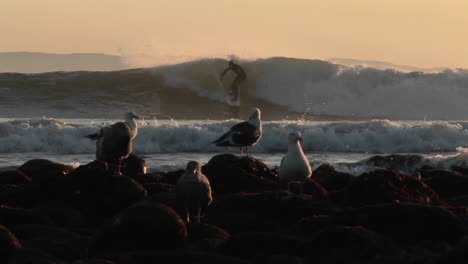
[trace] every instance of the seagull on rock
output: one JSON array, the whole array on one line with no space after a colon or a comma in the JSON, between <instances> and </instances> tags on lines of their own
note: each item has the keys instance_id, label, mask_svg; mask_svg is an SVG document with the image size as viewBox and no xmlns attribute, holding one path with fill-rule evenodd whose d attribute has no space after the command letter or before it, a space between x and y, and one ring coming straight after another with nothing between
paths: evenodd
<instances>
[{"instance_id":1,"label":"seagull on rock","mask_svg":"<svg viewBox=\"0 0 468 264\"><path fill-rule=\"evenodd\" d=\"M195 210L197 213L196 219L198 223L200 223L200 219L203 211L210 205L213 199L212 196L210 183L208 179L201 171L201 164L196 161L190 161L187 165L186 171L184 173L179 179L175 187L175 191L180 195L186 215L186 221L190 223L190 213Z\"/></svg>"},{"instance_id":2,"label":"seagull on rock","mask_svg":"<svg viewBox=\"0 0 468 264\"><path fill-rule=\"evenodd\" d=\"M212 142L218 146L229 146L240 147L240 154L242 158L245 149L246 156L248 156L248 147L255 145L258 142L262 135L262 131L261 112L259 108L253 108L250 113L250 117L249 120L239 123L231 127L229 131L216 140Z\"/></svg>"},{"instance_id":3,"label":"seagull on rock","mask_svg":"<svg viewBox=\"0 0 468 264\"><path fill-rule=\"evenodd\" d=\"M290 191L290 184L300 184L300 196L304 195L303 194L303 182L312 176L312 171L309 160L304 153L301 144L303 139L300 132L293 130L288 135L288 151L281 161L278 174L281 182L283 186L287 184L288 188L288 191Z\"/></svg>"},{"instance_id":4,"label":"seagull on rock","mask_svg":"<svg viewBox=\"0 0 468 264\"><path fill-rule=\"evenodd\" d=\"M125 115L125 122L118 122L100 129L99 132L86 136L86 137L96 141L96 160L104 162L107 164L111 164L117 167L115 174L120 174L121 162L129 156L133 149L133 139L137 136L138 128L135 120L140 118L133 112L127 112Z\"/></svg>"}]
</instances>

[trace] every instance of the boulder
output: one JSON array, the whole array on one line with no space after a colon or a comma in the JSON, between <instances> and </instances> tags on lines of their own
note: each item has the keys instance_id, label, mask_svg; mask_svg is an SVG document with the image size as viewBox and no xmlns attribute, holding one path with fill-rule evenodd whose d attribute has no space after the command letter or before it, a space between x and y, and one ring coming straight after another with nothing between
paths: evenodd
<instances>
[{"instance_id":1,"label":"boulder","mask_svg":"<svg viewBox=\"0 0 468 264\"><path fill-rule=\"evenodd\" d=\"M117 215L111 225L103 228L94 238L90 250L90 255L99 257L114 256L123 251L152 250L167 250L180 249L185 247L187 238L187 228L181 217L171 208L161 204L153 202L146 201L134 205L124 210Z\"/></svg>"},{"instance_id":2,"label":"boulder","mask_svg":"<svg viewBox=\"0 0 468 264\"><path fill-rule=\"evenodd\" d=\"M71 166L53 162L49 160L41 159L34 159L26 162L17 169L22 172L34 180L34 177L41 177L43 176L48 177L59 176L67 174L74 170L72 166Z\"/></svg>"},{"instance_id":3,"label":"boulder","mask_svg":"<svg viewBox=\"0 0 468 264\"><path fill-rule=\"evenodd\" d=\"M16 253L13 257L10 263L13 264L33 264L31 263L38 264L65 264L63 261L49 254L43 252L43 251L36 249L27 248L18 249Z\"/></svg>"},{"instance_id":4,"label":"boulder","mask_svg":"<svg viewBox=\"0 0 468 264\"><path fill-rule=\"evenodd\" d=\"M123 166L121 169L121 173L126 176L133 178L133 177L137 177L141 175L145 175L147 171L147 164L145 160L139 157L132 153L127 158L122 161Z\"/></svg>"},{"instance_id":5,"label":"boulder","mask_svg":"<svg viewBox=\"0 0 468 264\"><path fill-rule=\"evenodd\" d=\"M31 182L31 178L22 172L18 170L12 170L10 171L0 172L0 185L7 184L12 184L17 185L26 183Z\"/></svg>"},{"instance_id":6,"label":"boulder","mask_svg":"<svg viewBox=\"0 0 468 264\"><path fill-rule=\"evenodd\" d=\"M402 254L402 250L391 241L380 234L359 226L341 226L337 227L329 227L319 231L312 236L310 244L308 244L307 257L305 263L385 263L400 263L397 258Z\"/></svg>"},{"instance_id":7,"label":"boulder","mask_svg":"<svg viewBox=\"0 0 468 264\"><path fill-rule=\"evenodd\" d=\"M14 255L18 249L22 248L21 244L14 234L8 229L4 226L0 224L0 263L9 263L10 260Z\"/></svg>"},{"instance_id":8,"label":"boulder","mask_svg":"<svg viewBox=\"0 0 468 264\"><path fill-rule=\"evenodd\" d=\"M370 172L364 173L352 181L352 182L344 192L344 203L354 206L360 206L373 204L397 202L409 202L426 204L438 201L439 199L438 194L422 181L416 177L403 174L393 170L388 170L381 169Z\"/></svg>"},{"instance_id":9,"label":"boulder","mask_svg":"<svg viewBox=\"0 0 468 264\"><path fill-rule=\"evenodd\" d=\"M174 263L207 264L250 264L251 262L237 258L214 253L206 252L195 252L176 250L178 251L148 251L134 252L123 254L116 260L117 263L122 264L137 264L160 263Z\"/></svg>"},{"instance_id":10,"label":"boulder","mask_svg":"<svg viewBox=\"0 0 468 264\"><path fill-rule=\"evenodd\" d=\"M457 196L468 195L468 176L465 176L455 171L433 170L424 170L420 172L423 179L426 184L431 187L434 191L438 193L441 198L444 199Z\"/></svg>"},{"instance_id":11,"label":"boulder","mask_svg":"<svg viewBox=\"0 0 468 264\"><path fill-rule=\"evenodd\" d=\"M337 191L345 188L349 186L350 184L356 177L350 174L336 171L332 166L327 164L323 164L313 171L314 179L322 186L328 191L331 192Z\"/></svg>"},{"instance_id":12,"label":"boulder","mask_svg":"<svg viewBox=\"0 0 468 264\"><path fill-rule=\"evenodd\" d=\"M246 192L253 192L269 190L279 190L278 178L265 164L258 160L251 157L240 157L230 154L221 154L213 157L207 164L202 167L202 171L209 179L214 195L221 193Z\"/></svg>"},{"instance_id":13,"label":"boulder","mask_svg":"<svg viewBox=\"0 0 468 264\"><path fill-rule=\"evenodd\" d=\"M30 209L16 208L4 206L0 206L0 224L4 225L9 228L11 228L17 225L32 224L53 225L53 221L46 215L37 210Z\"/></svg>"}]
</instances>

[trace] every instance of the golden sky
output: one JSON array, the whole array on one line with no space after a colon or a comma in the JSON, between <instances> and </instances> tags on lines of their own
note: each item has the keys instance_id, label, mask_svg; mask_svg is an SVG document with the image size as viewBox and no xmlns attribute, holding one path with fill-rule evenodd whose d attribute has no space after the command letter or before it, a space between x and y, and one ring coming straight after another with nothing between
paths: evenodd
<instances>
[{"instance_id":1,"label":"golden sky","mask_svg":"<svg viewBox=\"0 0 468 264\"><path fill-rule=\"evenodd\" d=\"M468 67L468 0L233 0L0 0L0 52L15 51L36 51L57 53L88 52L127 55L135 64L155 64L207 56L225 57L231 53L243 58L251 58L279 56L319 59L342 57L369 60L378 60L421 67Z\"/></svg>"}]
</instances>

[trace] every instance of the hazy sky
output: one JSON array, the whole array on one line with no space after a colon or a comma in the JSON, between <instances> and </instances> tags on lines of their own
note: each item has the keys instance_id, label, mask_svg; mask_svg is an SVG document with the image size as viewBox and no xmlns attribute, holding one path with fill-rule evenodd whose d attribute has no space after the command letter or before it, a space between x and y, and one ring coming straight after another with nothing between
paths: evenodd
<instances>
[{"instance_id":1,"label":"hazy sky","mask_svg":"<svg viewBox=\"0 0 468 264\"><path fill-rule=\"evenodd\" d=\"M341 57L369 60L379 60L422 67L450 66L468 68L468 0L232 0L10 0L0 0L0 52L13 51L35 51L59 53L86 52L121 54L129 57L136 64L156 64L195 57L236 55L245 58L280 56L323 59Z\"/></svg>"}]
</instances>

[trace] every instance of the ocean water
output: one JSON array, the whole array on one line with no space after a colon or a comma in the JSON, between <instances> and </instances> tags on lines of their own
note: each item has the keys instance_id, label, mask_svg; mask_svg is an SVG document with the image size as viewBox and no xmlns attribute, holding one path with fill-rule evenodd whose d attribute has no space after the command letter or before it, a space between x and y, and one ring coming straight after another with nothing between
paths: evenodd
<instances>
[{"instance_id":1,"label":"ocean water","mask_svg":"<svg viewBox=\"0 0 468 264\"><path fill-rule=\"evenodd\" d=\"M183 168L188 160L198 160L205 163L214 155L221 153L239 153L239 149L216 147L210 143L236 123L245 119L251 107L261 108L264 122L263 136L260 142L251 149L251 155L262 160L271 167L277 166L287 149L287 135L290 129L300 130L304 137L303 148L315 167L326 162L341 170L357 174L379 166L396 168L410 173L419 166L426 165L447 169L454 165L463 166L467 162L468 129L468 71L463 69L446 70L438 72L402 72L392 69L385 70L363 67L349 67L325 61L275 57L255 60L238 60L247 73L247 78L240 88L241 105L239 109L233 109L226 104L226 90L235 75L230 73L221 81L218 75L227 67L227 61L222 59L204 59L160 67L103 72L91 71L38 73L32 74L0 73L0 168L17 167L29 159L44 158L77 166L94 160L95 144L83 136L96 132L103 126L120 120L125 112L134 111L141 117L138 135L134 142L134 153L147 159L150 170L161 171ZM397 154L399 156L376 162L375 157Z\"/></svg>"},{"instance_id":2,"label":"ocean water","mask_svg":"<svg viewBox=\"0 0 468 264\"><path fill-rule=\"evenodd\" d=\"M341 170L357 175L363 172L379 167L391 166L409 173L423 165L429 165L440 168L447 169L454 165L463 166L468 160L467 151L462 147L468 145L468 122L460 121L398 121L380 120L358 121L264 121L263 126L263 135L258 144L250 148L251 155L263 161L272 168L279 165L281 159L287 150L287 134L292 129L300 130L304 137L303 148L314 167L324 164L330 164ZM42 158L75 166L91 162L95 156L95 142L83 137L97 131L101 127L119 120L95 119L73 119L27 118L22 119L2 118L0 122L0 167L5 168L16 167L31 159ZM134 153L142 157L147 161L150 171L168 171L183 168L189 160L197 160L205 164L214 155L222 153L240 153L238 148L218 147L210 143L225 132L233 125L241 121L236 119L222 120L143 120L138 121L139 128L138 135L134 141ZM383 164L376 164L369 159L378 155L383 156L390 154L397 154L404 158L394 162L390 161Z\"/></svg>"}]
</instances>

